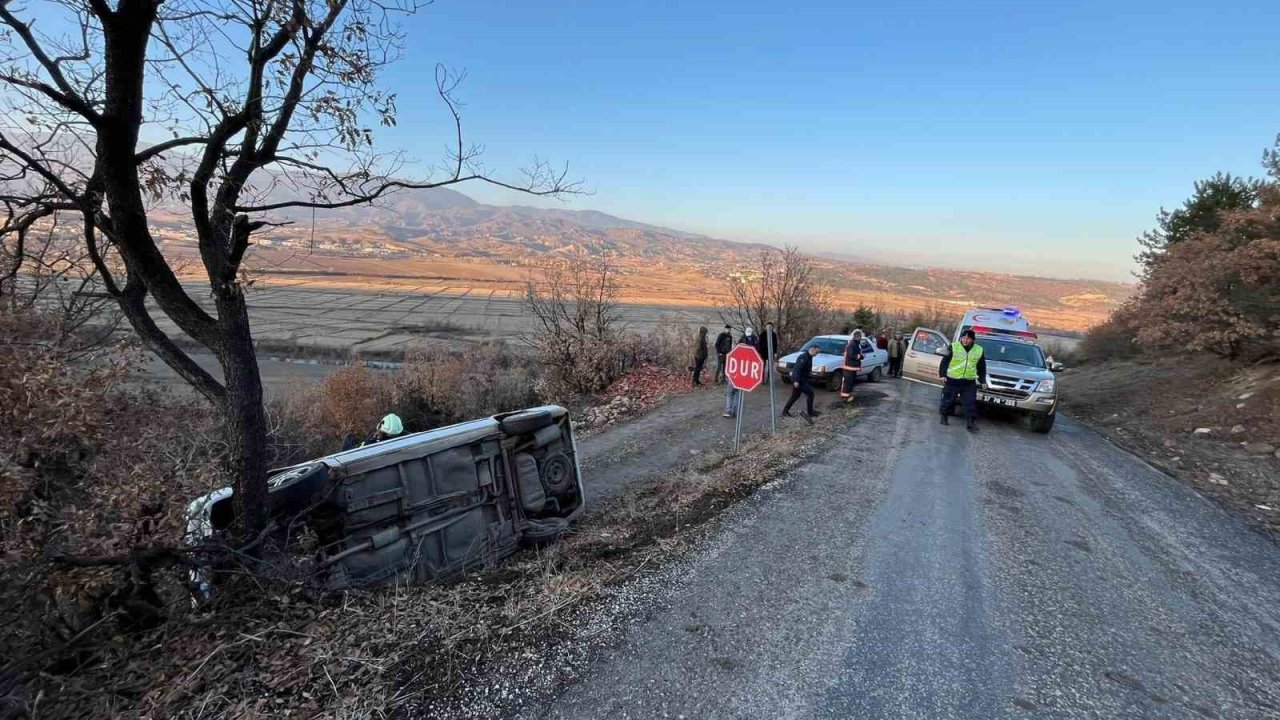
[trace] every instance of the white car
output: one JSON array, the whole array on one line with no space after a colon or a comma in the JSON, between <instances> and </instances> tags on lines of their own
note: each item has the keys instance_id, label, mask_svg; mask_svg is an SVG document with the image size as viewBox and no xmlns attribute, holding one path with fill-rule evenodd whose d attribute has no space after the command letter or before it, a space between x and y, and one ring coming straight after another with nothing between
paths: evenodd
<instances>
[{"instance_id":1,"label":"white car","mask_svg":"<svg viewBox=\"0 0 1280 720\"><path fill-rule=\"evenodd\" d=\"M838 391L843 377L842 365L845 348L850 340L851 335L821 335L811 339L797 352L778 358L777 371L785 377L789 377L790 372L801 352L808 352L809 348L816 344L819 348L819 353L814 357L811 378L815 385L825 385L833 391ZM886 350L876 348L871 340L864 338L861 342L862 353L864 357L858 377L874 382L879 380L888 364L888 354Z\"/></svg>"}]
</instances>

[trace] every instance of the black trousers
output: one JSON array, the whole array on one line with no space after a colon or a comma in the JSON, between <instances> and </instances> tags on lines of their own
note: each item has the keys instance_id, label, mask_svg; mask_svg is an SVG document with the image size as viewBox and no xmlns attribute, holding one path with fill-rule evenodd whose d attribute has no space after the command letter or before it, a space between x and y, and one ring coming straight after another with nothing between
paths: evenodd
<instances>
[{"instance_id":1,"label":"black trousers","mask_svg":"<svg viewBox=\"0 0 1280 720\"><path fill-rule=\"evenodd\" d=\"M725 367L727 354L723 353L717 353L717 364L715 380L716 383L721 383L725 381Z\"/></svg>"},{"instance_id":2,"label":"black trousers","mask_svg":"<svg viewBox=\"0 0 1280 720\"><path fill-rule=\"evenodd\" d=\"M796 401L803 395L806 399L806 412L811 415L813 411L814 392L811 386L807 384L803 384L798 387L793 386L791 395L783 410L784 413L789 412Z\"/></svg>"},{"instance_id":3,"label":"black trousers","mask_svg":"<svg viewBox=\"0 0 1280 720\"><path fill-rule=\"evenodd\" d=\"M893 358L892 356L889 360L890 365L889 372L890 375L900 377L902 368L902 357Z\"/></svg>"},{"instance_id":4,"label":"black trousers","mask_svg":"<svg viewBox=\"0 0 1280 720\"><path fill-rule=\"evenodd\" d=\"M842 373L841 381L840 396L847 399L852 396L854 386L859 368L846 368Z\"/></svg>"},{"instance_id":5,"label":"black trousers","mask_svg":"<svg viewBox=\"0 0 1280 720\"><path fill-rule=\"evenodd\" d=\"M971 423L977 419L977 383L973 380L947 378L943 387L940 409L940 413L944 415L950 414L951 409L958 398L963 402L967 421Z\"/></svg>"},{"instance_id":6,"label":"black trousers","mask_svg":"<svg viewBox=\"0 0 1280 720\"><path fill-rule=\"evenodd\" d=\"M701 385L701 376L706 362L705 358L696 360L692 373L693 377L693 386Z\"/></svg>"}]
</instances>

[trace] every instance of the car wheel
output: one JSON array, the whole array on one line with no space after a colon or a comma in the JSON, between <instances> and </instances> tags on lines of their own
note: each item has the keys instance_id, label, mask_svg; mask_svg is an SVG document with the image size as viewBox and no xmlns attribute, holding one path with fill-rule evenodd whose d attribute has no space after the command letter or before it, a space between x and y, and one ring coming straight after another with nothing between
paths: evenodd
<instances>
[{"instance_id":1,"label":"car wheel","mask_svg":"<svg viewBox=\"0 0 1280 720\"><path fill-rule=\"evenodd\" d=\"M523 435L530 434L555 423L555 419L551 412L546 410L522 411L502 418L498 423L503 432L509 435Z\"/></svg>"},{"instance_id":2,"label":"car wheel","mask_svg":"<svg viewBox=\"0 0 1280 720\"><path fill-rule=\"evenodd\" d=\"M828 382L828 389L832 392L839 392L841 388L843 374L839 371L834 371Z\"/></svg>"},{"instance_id":3,"label":"car wheel","mask_svg":"<svg viewBox=\"0 0 1280 720\"><path fill-rule=\"evenodd\" d=\"M1046 415L1035 415L1031 416L1030 423L1032 431L1043 434L1049 433L1054 425L1056 417L1056 413Z\"/></svg>"},{"instance_id":4,"label":"car wheel","mask_svg":"<svg viewBox=\"0 0 1280 720\"><path fill-rule=\"evenodd\" d=\"M882 370L881 366L876 366L871 372L868 379L872 382L878 382L881 378L882 374Z\"/></svg>"}]
</instances>

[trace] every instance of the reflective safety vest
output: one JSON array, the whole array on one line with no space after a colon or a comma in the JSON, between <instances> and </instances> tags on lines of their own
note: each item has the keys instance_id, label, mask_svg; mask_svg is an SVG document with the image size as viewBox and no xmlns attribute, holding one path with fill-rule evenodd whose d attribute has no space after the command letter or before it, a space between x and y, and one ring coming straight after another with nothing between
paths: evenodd
<instances>
[{"instance_id":1,"label":"reflective safety vest","mask_svg":"<svg viewBox=\"0 0 1280 720\"><path fill-rule=\"evenodd\" d=\"M983 348L975 343L970 349L966 350L962 343L954 342L951 349L951 356L947 371L947 378L976 380L978 375L978 364L983 355Z\"/></svg>"}]
</instances>

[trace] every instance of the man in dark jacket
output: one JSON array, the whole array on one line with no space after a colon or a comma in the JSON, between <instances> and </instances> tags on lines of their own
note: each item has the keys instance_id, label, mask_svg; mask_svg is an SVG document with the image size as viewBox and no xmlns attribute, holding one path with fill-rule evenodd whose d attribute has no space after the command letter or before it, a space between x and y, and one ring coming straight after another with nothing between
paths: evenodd
<instances>
[{"instance_id":1,"label":"man in dark jacket","mask_svg":"<svg viewBox=\"0 0 1280 720\"><path fill-rule=\"evenodd\" d=\"M958 397L964 402L967 428L970 432L976 432L977 404L977 388L986 382L986 364L982 346L975 344L976 336L972 330L965 330L962 334L959 342L953 343L948 353L942 356L939 369L939 377L945 380L940 407L941 424L947 425L950 412Z\"/></svg>"},{"instance_id":2,"label":"man in dark jacket","mask_svg":"<svg viewBox=\"0 0 1280 720\"><path fill-rule=\"evenodd\" d=\"M692 373L692 383L694 387L702 386L701 377L708 356L707 335L709 330L705 327L700 327L696 338L694 347Z\"/></svg>"},{"instance_id":3,"label":"man in dark jacket","mask_svg":"<svg viewBox=\"0 0 1280 720\"><path fill-rule=\"evenodd\" d=\"M731 326L725 324L724 331L717 336L715 343L715 349L717 356L717 365L715 381L718 384L726 382L725 373L726 356L733 346L733 339Z\"/></svg>"},{"instance_id":4,"label":"man in dark jacket","mask_svg":"<svg viewBox=\"0 0 1280 720\"><path fill-rule=\"evenodd\" d=\"M740 344L747 344L760 351L759 337L752 327L746 327L742 336L739 341Z\"/></svg>"},{"instance_id":5,"label":"man in dark jacket","mask_svg":"<svg viewBox=\"0 0 1280 720\"><path fill-rule=\"evenodd\" d=\"M768 364L771 359L770 352L772 350L772 358L777 358L781 353L781 349L778 343L778 336L773 323L767 323L764 331L760 336L758 349L762 357Z\"/></svg>"},{"instance_id":6,"label":"man in dark jacket","mask_svg":"<svg viewBox=\"0 0 1280 720\"><path fill-rule=\"evenodd\" d=\"M790 379L793 386L792 393L782 412L783 417L793 417L789 411L796 401L804 394L806 400L806 412L801 415L808 423L813 424L812 418L821 414L813 409L814 393L812 388L810 375L812 370L814 356L819 352L820 348L815 344L809 347L808 351L800 354L790 372Z\"/></svg>"}]
</instances>

